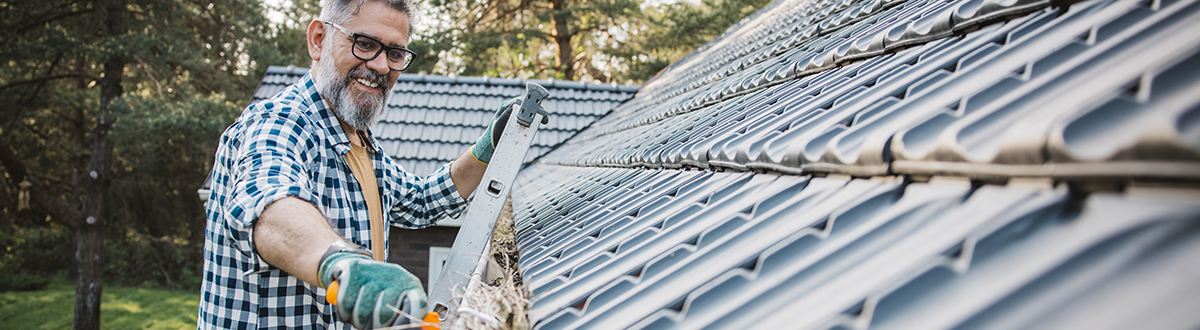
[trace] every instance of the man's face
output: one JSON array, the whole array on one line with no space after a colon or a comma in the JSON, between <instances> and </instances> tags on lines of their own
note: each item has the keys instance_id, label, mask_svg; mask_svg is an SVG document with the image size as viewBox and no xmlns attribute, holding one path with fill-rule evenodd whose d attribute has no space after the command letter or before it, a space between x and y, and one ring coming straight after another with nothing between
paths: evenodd
<instances>
[{"instance_id":1,"label":"man's face","mask_svg":"<svg viewBox=\"0 0 1200 330\"><path fill-rule=\"evenodd\" d=\"M370 61L363 61L352 53L352 37L332 26L325 24L319 32L323 32L324 38L317 56L313 56L314 60L313 76L318 89L341 120L358 130L366 130L375 124L385 108L391 90L400 73L389 69L386 57L383 53ZM406 15L381 3L368 1L364 3L357 16L343 26L352 32L372 37L390 46L408 47L408 20ZM312 40L313 27L310 27L310 55L314 55Z\"/></svg>"}]
</instances>

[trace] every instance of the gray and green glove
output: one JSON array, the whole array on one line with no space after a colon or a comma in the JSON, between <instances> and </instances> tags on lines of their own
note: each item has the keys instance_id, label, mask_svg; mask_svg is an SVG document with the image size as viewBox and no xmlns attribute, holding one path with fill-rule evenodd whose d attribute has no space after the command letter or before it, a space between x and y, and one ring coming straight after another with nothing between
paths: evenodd
<instances>
[{"instance_id":1,"label":"gray and green glove","mask_svg":"<svg viewBox=\"0 0 1200 330\"><path fill-rule=\"evenodd\" d=\"M471 150L473 156L480 162L486 164L490 163L493 154L505 127L510 117L515 104L521 99L513 98L504 101L496 112L486 131L479 138Z\"/></svg>"},{"instance_id":2,"label":"gray and green glove","mask_svg":"<svg viewBox=\"0 0 1200 330\"><path fill-rule=\"evenodd\" d=\"M427 299L419 279L398 265L376 261L365 255L350 251L341 251L326 254L319 263L318 276L322 286L326 288L327 301L335 305L338 319L351 324L357 329L371 329L420 322L409 317L423 317ZM403 312L409 316L402 315L396 311Z\"/></svg>"}]
</instances>

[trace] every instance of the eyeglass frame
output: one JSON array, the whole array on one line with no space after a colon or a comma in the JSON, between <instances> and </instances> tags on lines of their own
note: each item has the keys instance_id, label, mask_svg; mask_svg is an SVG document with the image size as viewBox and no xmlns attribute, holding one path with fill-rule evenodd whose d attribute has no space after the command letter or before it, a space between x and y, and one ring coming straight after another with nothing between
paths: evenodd
<instances>
[{"instance_id":1,"label":"eyeglass frame","mask_svg":"<svg viewBox=\"0 0 1200 330\"><path fill-rule=\"evenodd\" d=\"M385 51L398 50L407 53L407 57L403 64L402 68L398 69L391 67L392 61L386 57L388 64L388 69L396 71L402 71L408 68L414 60L416 53L404 47L399 47L389 46L374 37L358 33L353 32L346 28L336 23L326 20L322 22L333 26L349 36L352 42L351 46L351 53L357 58L364 61L372 61ZM375 54L369 58L364 58L357 53L359 38L365 38L378 45L379 49L375 51Z\"/></svg>"}]
</instances>

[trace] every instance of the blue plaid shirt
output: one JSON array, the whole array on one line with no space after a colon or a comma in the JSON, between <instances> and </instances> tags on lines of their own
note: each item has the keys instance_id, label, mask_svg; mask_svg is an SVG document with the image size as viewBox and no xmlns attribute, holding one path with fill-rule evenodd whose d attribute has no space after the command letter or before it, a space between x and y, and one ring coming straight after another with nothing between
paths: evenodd
<instances>
[{"instance_id":1,"label":"blue plaid shirt","mask_svg":"<svg viewBox=\"0 0 1200 330\"><path fill-rule=\"evenodd\" d=\"M350 149L350 140L316 89L310 75L306 75L297 83L271 98L249 106L221 136L213 170L204 253L205 259L198 328L240 329L257 328L352 329L349 324L337 322L330 305L325 302L324 291L266 263L256 251L252 236L256 221L265 207L277 199L294 196L317 205L335 231L354 244L370 246L369 217L362 189L343 158ZM393 225L408 228L426 228L443 215L458 217L467 203L458 193L449 176L449 163L425 179L409 174L383 153L373 136L367 136L381 200Z\"/></svg>"}]
</instances>

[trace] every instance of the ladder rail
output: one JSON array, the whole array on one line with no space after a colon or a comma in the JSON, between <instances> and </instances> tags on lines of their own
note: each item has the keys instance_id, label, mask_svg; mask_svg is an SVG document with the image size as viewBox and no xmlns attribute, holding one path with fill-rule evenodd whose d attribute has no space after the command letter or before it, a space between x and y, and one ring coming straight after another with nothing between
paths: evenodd
<instances>
[{"instance_id":1,"label":"ladder rail","mask_svg":"<svg viewBox=\"0 0 1200 330\"><path fill-rule=\"evenodd\" d=\"M457 303L453 301L453 289L465 287L474 268L480 259L486 257L485 249L492 236L494 227L536 132L540 125L547 122L546 113L541 107L541 102L550 95L544 87L530 81L518 107L514 109L497 144L493 157L479 185L471 195L471 203L464 215L464 220L441 272L436 280L430 283L429 296L430 305L443 321L455 311Z\"/></svg>"}]
</instances>

